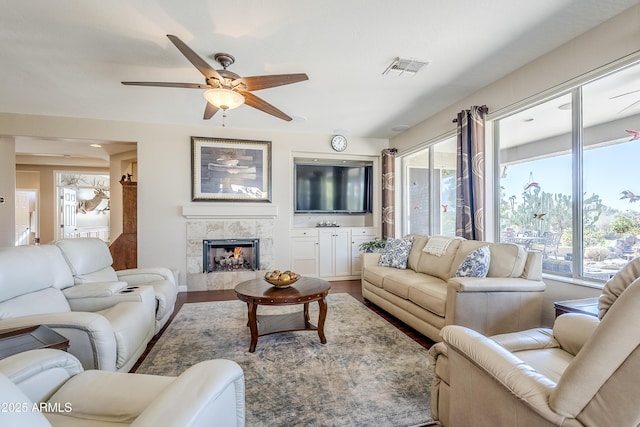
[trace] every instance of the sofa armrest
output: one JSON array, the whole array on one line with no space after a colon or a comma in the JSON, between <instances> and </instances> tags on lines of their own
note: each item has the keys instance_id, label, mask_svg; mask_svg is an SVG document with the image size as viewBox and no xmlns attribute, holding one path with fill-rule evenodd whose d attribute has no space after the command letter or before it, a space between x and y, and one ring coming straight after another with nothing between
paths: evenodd
<instances>
[{"instance_id":1,"label":"sofa armrest","mask_svg":"<svg viewBox=\"0 0 640 427\"><path fill-rule=\"evenodd\" d=\"M177 284L173 273L170 269L163 267L152 267L150 268L140 268L120 270L116 271L119 280L125 281L130 285L136 285L145 284L152 281L161 280L167 280L177 286Z\"/></svg>"},{"instance_id":2,"label":"sofa armrest","mask_svg":"<svg viewBox=\"0 0 640 427\"><path fill-rule=\"evenodd\" d=\"M444 327L441 332L443 340L449 347L449 353L452 387L455 392L451 400L455 405L467 402L474 402L473 408L481 408L506 414L521 413L517 409L517 405L525 405L536 414L556 425L560 425L566 419L554 412L549 405L549 397L557 384L541 374L494 341L468 328L453 325ZM494 393L487 390L487 386L496 387L504 391L499 395L510 400L500 402L499 406L489 400L496 397ZM489 421L478 412L476 420L480 423ZM455 408L452 408L452 416L455 416Z\"/></svg>"},{"instance_id":3,"label":"sofa armrest","mask_svg":"<svg viewBox=\"0 0 640 427\"><path fill-rule=\"evenodd\" d=\"M381 253L362 253L361 256L362 267L363 269L367 267L376 266L381 255Z\"/></svg>"},{"instance_id":4,"label":"sofa armrest","mask_svg":"<svg viewBox=\"0 0 640 427\"><path fill-rule=\"evenodd\" d=\"M569 353L575 356L586 342L593 334L600 323L600 321L597 317L578 313L567 313L556 318L553 328L553 333L555 338L563 349Z\"/></svg>"},{"instance_id":5,"label":"sofa armrest","mask_svg":"<svg viewBox=\"0 0 640 427\"><path fill-rule=\"evenodd\" d=\"M223 427L245 426L245 402L244 379L243 371L239 365L230 360L217 359L201 362L189 368L165 389L142 413L130 426L135 427L157 426L176 427L207 427L213 425Z\"/></svg>"},{"instance_id":6,"label":"sofa armrest","mask_svg":"<svg viewBox=\"0 0 640 427\"><path fill-rule=\"evenodd\" d=\"M547 288L543 281L537 281L520 278L503 278L487 277L483 278L463 277L452 277L448 282L448 287L455 292L542 292Z\"/></svg>"},{"instance_id":7,"label":"sofa armrest","mask_svg":"<svg viewBox=\"0 0 640 427\"><path fill-rule=\"evenodd\" d=\"M118 281L116 282L90 282L76 285L62 290L63 293L67 300L95 297L109 297L115 295L123 289L127 287L127 282L123 281Z\"/></svg>"},{"instance_id":8,"label":"sofa armrest","mask_svg":"<svg viewBox=\"0 0 640 427\"><path fill-rule=\"evenodd\" d=\"M71 377L83 371L80 361L69 353L60 350L48 349L38 349L16 354L0 361L0 372L6 376L28 396L31 401L36 402L46 401L63 384Z\"/></svg>"},{"instance_id":9,"label":"sofa armrest","mask_svg":"<svg viewBox=\"0 0 640 427\"><path fill-rule=\"evenodd\" d=\"M541 281L533 281L520 278L481 278L455 277L448 280L445 319L445 325L459 325L471 328L487 336L541 327L543 298L546 285Z\"/></svg>"},{"instance_id":10,"label":"sofa armrest","mask_svg":"<svg viewBox=\"0 0 640 427\"><path fill-rule=\"evenodd\" d=\"M547 328L535 328L516 332L494 335L490 337L493 340L509 351L513 352L529 350L537 350L551 348L557 348L561 346L554 338L552 329Z\"/></svg>"},{"instance_id":11,"label":"sofa armrest","mask_svg":"<svg viewBox=\"0 0 640 427\"><path fill-rule=\"evenodd\" d=\"M56 313L33 315L1 320L0 329L8 329L38 325L46 325L69 340L69 352L79 359L84 369L99 369L111 371L116 371L116 342L114 332L108 320L100 314L87 312L64 312Z\"/></svg>"}]
</instances>

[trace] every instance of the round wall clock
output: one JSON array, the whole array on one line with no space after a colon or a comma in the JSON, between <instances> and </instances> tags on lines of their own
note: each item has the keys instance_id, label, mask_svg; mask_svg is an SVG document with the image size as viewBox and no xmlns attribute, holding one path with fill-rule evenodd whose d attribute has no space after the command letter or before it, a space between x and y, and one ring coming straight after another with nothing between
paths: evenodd
<instances>
[{"instance_id":1,"label":"round wall clock","mask_svg":"<svg viewBox=\"0 0 640 427\"><path fill-rule=\"evenodd\" d=\"M336 135L332 137L331 142L331 147L336 151L340 152L344 151L347 147L347 138L342 135Z\"/></svg>"}]
</instances>

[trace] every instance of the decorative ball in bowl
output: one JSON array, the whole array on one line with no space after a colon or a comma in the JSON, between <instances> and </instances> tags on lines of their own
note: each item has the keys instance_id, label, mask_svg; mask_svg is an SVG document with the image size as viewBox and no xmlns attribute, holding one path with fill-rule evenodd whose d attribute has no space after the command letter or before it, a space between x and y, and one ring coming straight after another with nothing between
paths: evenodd
<instances>
[{"instance_id":1,"label":"decorative ball in bowl","mask_svg":"<svg viewBox=\"0 0 640 427\"><path fill-rule=\"evenodd\" d=\"M269 283L276 287L286 288L290 286L297 281L301 277L295 273L288 270L282 272L279 270L272 270L274 271L269 271L265 274L264 279Z\"/></svg>"}]
</instances>

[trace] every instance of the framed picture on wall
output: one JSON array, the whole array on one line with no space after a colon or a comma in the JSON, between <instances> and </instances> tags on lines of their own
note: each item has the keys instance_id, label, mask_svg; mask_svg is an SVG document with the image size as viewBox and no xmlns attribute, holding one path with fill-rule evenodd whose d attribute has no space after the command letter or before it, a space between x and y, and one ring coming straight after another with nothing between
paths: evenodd
<instances>
[{"instance_id":1,"label":"framed picture on wall","mask_svg":"<svg viewBox=\"0 0 640 427\"><path fill-rule=\"evenodd\" d=\"M223 201L228 202L239 201L262 202L271 202L271 141L238 140L200 137L191 137L192 149L192 201Z\"/></svg>"}]
</instances>

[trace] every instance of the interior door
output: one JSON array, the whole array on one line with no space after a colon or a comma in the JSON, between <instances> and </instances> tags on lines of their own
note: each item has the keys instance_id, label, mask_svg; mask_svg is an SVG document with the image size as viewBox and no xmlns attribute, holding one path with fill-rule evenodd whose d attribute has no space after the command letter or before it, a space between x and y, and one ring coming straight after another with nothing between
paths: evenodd
<instances>
[{"instance_id":1,"label":"interior door","mask_svg":"<svg viewBox=\"0 0 640 427\"><path fill-rule=\"evenodd\" d=\"M30 203L29 192L17 190L15 194L15 244L16 246L29 244L30 230Z\"/></svg>"},{"instance_id":2,"label":"interior door","mask_svg":"<svg viewBox=\"0 0 640 427\"><path fill-rule=\"evenodd\" d=\"M61 211L61 223L60 227L62 232L62 238L72 238L76 237L77 228L76 224L77 204L77 197L76 190L69 188L63 187L61 197L62 204Z\"/></svg>"}]
</instances>

